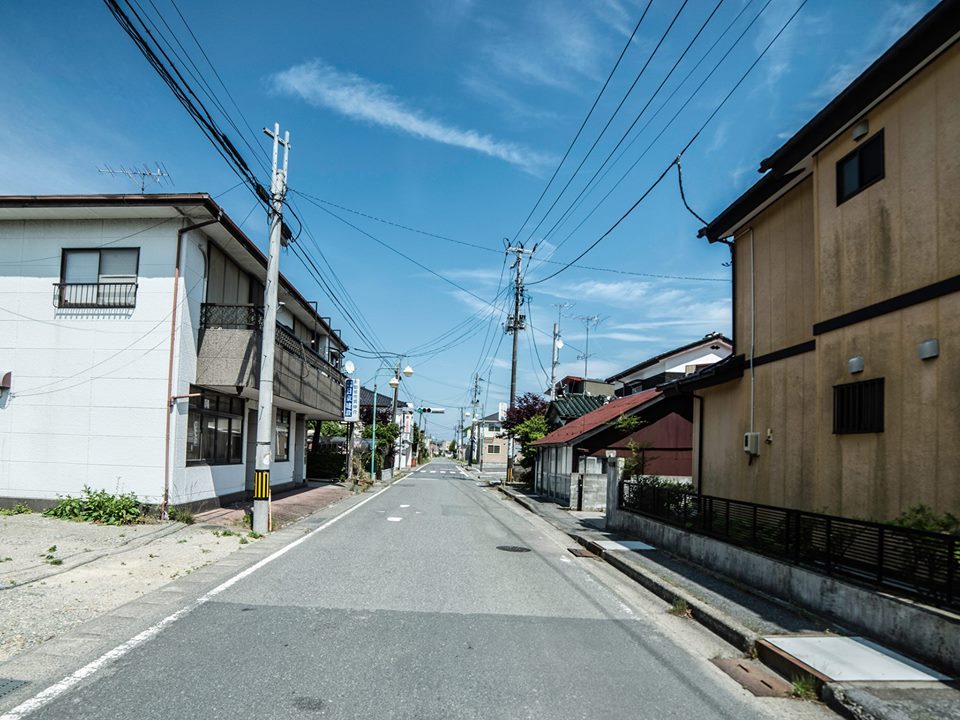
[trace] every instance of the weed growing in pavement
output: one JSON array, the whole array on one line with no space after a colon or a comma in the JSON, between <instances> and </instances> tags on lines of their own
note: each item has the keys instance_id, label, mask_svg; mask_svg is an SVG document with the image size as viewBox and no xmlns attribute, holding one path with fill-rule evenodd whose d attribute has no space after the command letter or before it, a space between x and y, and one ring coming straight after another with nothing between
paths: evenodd
<instances>
[{"instance_id":1,"label":"weed growing in pavement","mask_svg":"<svg viewBox=\"0 0 960 720\"><path fill-rule=\"evenodd\" d=\"M242 526L249 529L252 528L252 512L244 512L241 521Z\"/></svg>"},{"instance_id":2,"label":"weed growing in pavement","mask_svg":"<svg viewBox=\"0 0 960 720\"><path fill-rule=\"evenodd\" d=\"M61 565L63 564L63 560L59 558L53 558L46 561L51 565Z\"/></svg>"},{"instance_id":3,"label":"weed growing in pavement","mask_svg":"<svg viewBox=\"0 0 960 720\"><path fill-rule=\"evenodd\" d=\"M89 486L84 486L82 497L62 496L56 505L43 512L44 516L81 522L82 521L111 525L125 525L141 522L143 518L143 509L135 494L112 494L104 490L93 491Z\"/></svg>"},{"instance_id":4,"label":"weed growing in pavement","mask_svg":"<svg viewBox=\"0 0 960 720\"><path fill-rule=\"evenodd\" d=\"M168 514L170 520L190 525L194 523L194 517L192 512L183 508L171 507Z\"/></svg>"},{"instance_id":5,"label":"weed growing in pavement","mask_svg":"<svg viewBox=\"0 0 960 720\"><path fill-rule=\"evenodd\" d=\"M264 536L262 534L255 531L252 531L248 533L248 537L254 539L260 539Z\"/></svg>"},{"instance_id":6,"label":"weed growing in pavement","mask_svg":"<svg viewBox=\"0 0 960 720\"><path fill-rule=\"evenodd\" d=\"M177 541L177 544L185 544L187 541L187 539L181 539Z\"/></svg>"},{"instance_id":7,"label":"weed growing in pavement","mask_svg":"<svg viewBox=\"0 0 960 720\"><path fill-rule=\"evenodd\" d=\"M244 537L242 536L240 536L239 540L239 544L248 544L249 541Z\"/></svg>"},{"instance_id":8,"label":"weed growing in pavement","mask_svg":"<svg viewBox=\"0 0 960 720\"><path fill-rule=\"evenodd\" d=\"M669 611L669 613L678 617L692 618L692 612L686 600L682 598L675 598Z\"/></svg>"},{"instance_id":9,"label":"weed growing in pavement","mask_svg":"<svg viewBox=\"0 0 960 720\"><path fill-rule=\"evenodd\" d=\"M57 551L57 547L58 546L54 545L50 547L49 547L46 552L49 553L54 553Z\"/></svg>"},{"instance_id":10,"label":"weed growing in pavement","mask_svg":"<svg viewBox=\"0 0 960 720\"><path fill-rule=\"evenodd\" d=\"M31 508L21 503L17 503L13 508L0 508L0 516L8 516L33 513L32 512Z\"/></svg>"},{"instance_id":11,"label":"weed growing in pavement","mask_svg":"<svg viewBox=\"0 0 960 720\"><path fill-rule=\"evenodd\" d=\"M816 682L813 677L808 674L800 674L795 675L791 683L791 696L804 700L813 700L817 698L817 693Z\"/></svg>"},{"instance_id":12,"label":"weed growing in pavement","mask_svg":"<svg viewBox=\"0 0 960 720\"><path fill-rule=\"evenodd\" d=\"M238 534L228 528L224 528L224 529L212 532L216 537L229 537Z\"/></svg>"},{"instance_id":13,"label":"weed growing in pavement","mask_svg":"<svg viewBox=\"0 0 960 720\"><path fill-rule=\"evenodd\" d=\"M12 558L10 557L5 557L1 559L0 558L0 562L5 562L12 561Z\"/></svg>"}]
</instances>

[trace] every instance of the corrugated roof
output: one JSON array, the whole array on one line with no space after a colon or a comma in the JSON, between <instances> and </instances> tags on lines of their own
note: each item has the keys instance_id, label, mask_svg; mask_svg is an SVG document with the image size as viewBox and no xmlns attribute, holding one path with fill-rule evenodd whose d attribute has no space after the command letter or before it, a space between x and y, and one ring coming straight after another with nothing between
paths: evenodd
<instances>
[{"instance_id":1,"label":"corrugated roof","mask_svg":"<svg viewBox=\"0 0 960 720\"><path fill-rule=\"evenodd\" d=\"M553 403L554 409L560 418L567 419L578 418L602 406L607 399L602 396L578 394L572 394L558 397Z\"/></svg>"},{"instance_id":2,"label":"corrugated roof","mask_svg":"<svg viewBox=\"0 0 960 720\"><path fill-rule=\"evenodd\" d=\"M609 423L614 421L622 415L659 398L663 394L657 389L650 389L636 394L612 400L599 408L576 419L531 444L539 446L548 445L565 445L576 439Z\"/></svg>"}]
</instances>

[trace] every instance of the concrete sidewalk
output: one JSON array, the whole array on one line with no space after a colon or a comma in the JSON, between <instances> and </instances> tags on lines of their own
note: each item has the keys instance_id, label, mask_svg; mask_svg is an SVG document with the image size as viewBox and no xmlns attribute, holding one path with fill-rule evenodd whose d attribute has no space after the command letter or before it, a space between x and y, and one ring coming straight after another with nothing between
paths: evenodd
<instances>
[{"instance_id":1,"label":"concrete sidewalk","mask_svg":"<svg viewBox=\"0 0 960 720\"><path fill-rule=\"evenodd\" d=\"M759 659L789 679L800 673L811 674L820 681L818 674L763 639L778 636L840 637L853 635L840 626L715 574L705 568L645 544L606 531L604 514L569 511L521 486L500 486L501 492L565 533L581 545L669 603L687 607L691 617L748 655ZM863 720L960 720L960 692L955 683L935 682L831 682L824 676L820 696L831 708L845 717Z\"/></svg>"},{"instance_id":2,"label":"concrete sidewalk","mask_svg":"<svg viewBox=\"0 0 960 720\"><path fill-rule=\"evenodd\" d=\"M271 512L274 530L287 525L355 493L350 487L339 482L311 480L304 485L275 495L271 501ZM215 525L227 527L243 525L245 516L252 510L252 501L233 503L225 507L217 508L194 515L194 522L203 525Z\"/></svg>"}]
</instances>

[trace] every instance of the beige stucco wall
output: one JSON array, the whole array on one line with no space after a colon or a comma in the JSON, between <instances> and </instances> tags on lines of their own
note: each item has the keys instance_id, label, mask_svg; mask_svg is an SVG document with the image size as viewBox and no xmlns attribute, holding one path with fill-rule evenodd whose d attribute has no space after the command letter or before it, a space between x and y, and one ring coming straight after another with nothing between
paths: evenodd
<instances>
[{"instance_id":1,"label":"beige stucco wall","mask_svg":"<svg viewBox=\"0 0 960 720\"><path fill-rule=\"evenodd\" d=\"M816 351L756 367L755 429L761 433L760 455L750 465L741 448L750 415L750 369L740 379L698 392L704 399L702 487L704 493L878 520L890 519L917 502L960 515L960 293L956 293L816 336ZM734 333L737 354L750 354L750 254L753 250L756 275L756 356L814 339L812 325L960 274L960 46L955 46L866 115L871 134L884 130L885 178L838 206L836 202L836 163L857 145L846 131L814 157L813 174L737 232L735 248L736 298ZM885 377L885 428L882 434L833 435L833 385ZM929 338L940 339L940 357L925 361L918 359L917 343ZM865 371L855 376L848 373L847 358L863 355ZM699 413L695 413L694 438L699 435ZM773 442L763 442L769 427Z\"/></svg>"}]
</instances>

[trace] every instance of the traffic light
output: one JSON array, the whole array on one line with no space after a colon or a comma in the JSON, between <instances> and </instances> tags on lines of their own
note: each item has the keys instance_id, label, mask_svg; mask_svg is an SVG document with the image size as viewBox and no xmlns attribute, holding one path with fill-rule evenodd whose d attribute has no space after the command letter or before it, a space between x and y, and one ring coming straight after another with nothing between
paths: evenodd
<instances>
[{"instance_id":1,"label":"traffic light","mask_svg":"<svg viewBox=\"0 0 960 720\"><path fill-rule=\"evenodd\" d=\"M422 414L424 413L441 414L445 414L445 409L443 408L421 407L417 407L415 411Z\"/></svg>"}]
</instances>

